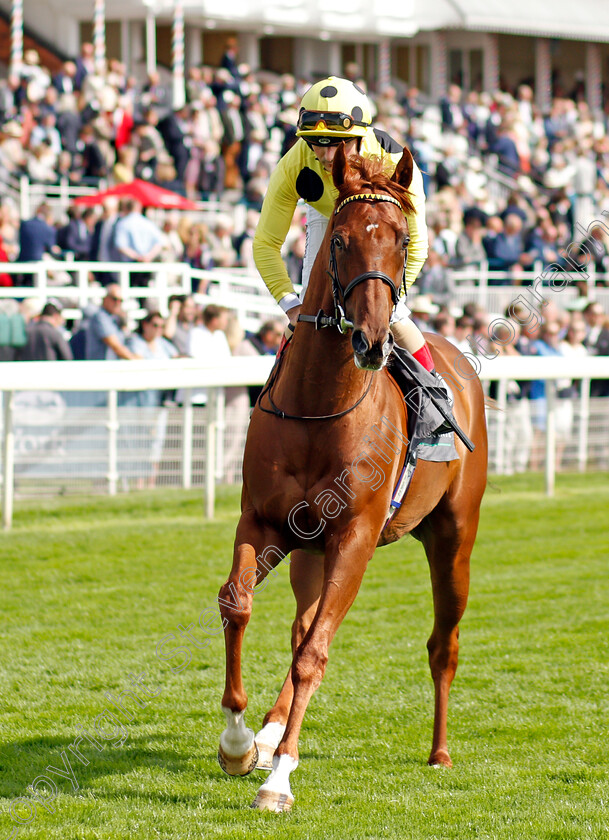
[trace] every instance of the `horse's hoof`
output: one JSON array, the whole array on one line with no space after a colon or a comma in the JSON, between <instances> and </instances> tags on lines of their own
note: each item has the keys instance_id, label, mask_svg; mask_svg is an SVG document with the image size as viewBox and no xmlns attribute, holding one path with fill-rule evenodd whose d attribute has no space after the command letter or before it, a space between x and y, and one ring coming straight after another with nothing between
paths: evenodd
<instances>
[{"instance_id":1,"label":"horse's hoof","mask_svg":"<svg viewBox=\"0 0 609 840\"><path fill-rule=\"evenodd\" d=\"M223 771L229 775L234 776L245 776L252 772L255 768L258 762L258 747L254 741L251 746L244 756L230 756L220 747L218 753L218 761Z\"/></svg>"},{"instance_id":2,"label":"horse's hoof","mask_svg":"<svg viewBox=\"0 0 609 840\"><path fill-rule=\"evenodd\" d=\"M428 765L435 767L443 767L452 768L453 764L449 754L446 750L437 750L431 754L428 761Z\"/></svg>"},{"instance_id":3,"label":"horse's hoof","mask_svg":"<svg viewBox=\"0 0 609 840\"><path fill-rule=\"evenodd\" d=\"M273 745L256 742L258 749L258 761L255 769L272 770L273 766L273 757L276 749Z\"/></svg>"},{"instance_id":4,"label":"horse's hoof","mask_svg":"<svg viewBox=\"0 0 609 840\"><path fill-rule=\"evenodd\" d=\"M289 812L294 804L294 798L287 794L264 790L260 790L257 794L251 807L263 811L268 810L275 813Z\"/></svg>"}]
</instances>

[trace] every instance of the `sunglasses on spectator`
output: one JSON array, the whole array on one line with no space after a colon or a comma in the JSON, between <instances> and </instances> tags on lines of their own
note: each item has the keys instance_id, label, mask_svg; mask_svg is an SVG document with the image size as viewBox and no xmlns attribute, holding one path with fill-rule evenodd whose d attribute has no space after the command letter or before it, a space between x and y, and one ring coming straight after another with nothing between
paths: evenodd
<instances>
[{"instance_id":1,"label":"sunglasses on spectator","mask_svg":"<svg viewBox=\"0 0 609 840\"><path fill-rule=\"evenodd\" d=\"M164 326L164 322L149 322L151 326L157 329L162 329Z\"/></svg>"},{"instance_id":2,"label":"sunglasses on spectator","mask_svg":"<svg viewBox=\"0 0 609 840\"><path fill-rule=\"evenodd\" d=\"M122 302L123 300L123 298L119 296L109 294L108 297L111 300L118 302Z\"/></svg>"}]
</instances>

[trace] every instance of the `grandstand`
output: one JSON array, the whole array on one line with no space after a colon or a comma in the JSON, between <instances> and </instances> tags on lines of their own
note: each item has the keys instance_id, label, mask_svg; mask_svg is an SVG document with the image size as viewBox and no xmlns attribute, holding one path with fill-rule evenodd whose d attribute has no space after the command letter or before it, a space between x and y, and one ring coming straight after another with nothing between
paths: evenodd
<instances>
[{"instance_id":1,"label":"grandstand","mask_svg":"<svg viewBox=\"0 0 609 840\"><path fill-rule=\"evenodd\" d=\"M242 331L255 335L263 322L282 316L254 269L250 242L270 174L294 138L296 105L309 82L330 72L355 78L368 88L376 109L375 124L411 148L425 178L431 256L410 296L423 327L441 332L458 344L476 335L474 352L487 359L506 348L488 338L489 325L517 301L543 298L545 322L557 323L560 347L551 354L580 356L578 373L557 386L559 424L556 448L559 468L606 467L609 432L607 389L601 370L587 376L586 359L607 357L609 344L609 10L592 0L582 0L576 20L564 0L548 6L540 0L512 3L435 0L422 8L403 2L388 18L377 4L329 2L322 9L303 3L140 2L135 0L0 0L0 319L1 365L20 365L26 335L50 300L62 313L61 334L68 340L103 302L110 278L121 288L125 337L153 312L168 324L173 296L194 297L196 321L210 304L228 308ZM210 470L208 443L209 406L189 408L191 380L182 399L169 399L137 417L111 393L103 405L81 404L45 387L44 377L29 388L5 387L4 440L10 425L16 438L15 479L18 494L127 490L150 483L169 486L238 480L247 410L224 416L214 393L217 460ZM150 207L146 220L158 230L160 249L144 266L125 259L101 231L117 218L118 207L83 209L78 201L136 177L169 189L191 204L184 212ZM547 431L538 409L551 403L551 389L532 398L525 378L491 386L502 405L521 421L524 457L510 436L511 423L491 415L492 466L500 472L547 466ZM283 253L297 289L302 265L304 217L298 210ZM28 224L38 225L41 205L50 245L35 255L26 250ZM524 335L514 344L513 355L526 354L540 337ZM232 378L234 388L254 384Z\"/></svg>"}]
</instances>

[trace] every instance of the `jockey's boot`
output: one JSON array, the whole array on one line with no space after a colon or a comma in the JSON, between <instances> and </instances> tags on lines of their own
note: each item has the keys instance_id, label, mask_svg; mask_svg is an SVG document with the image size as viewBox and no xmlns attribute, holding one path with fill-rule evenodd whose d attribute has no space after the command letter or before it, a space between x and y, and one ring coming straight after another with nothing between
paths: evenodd
<instances>
[{"instance_id":1,"label":"jockey's boot","mask_svg":"<svg viewBox=\"0 0 609 840\"><path fill-rule=\"evenodd\" d=\"M442 405L442 407L450 416L452 423L445 419L440 423L438 427L433 430L433 435L439 435L454 431L457 424L452 412L453 402L444 379L434 368L430 372L435 378L438 384L437 388L432 389L434 396Z\"/></svg>"}]
</instances>

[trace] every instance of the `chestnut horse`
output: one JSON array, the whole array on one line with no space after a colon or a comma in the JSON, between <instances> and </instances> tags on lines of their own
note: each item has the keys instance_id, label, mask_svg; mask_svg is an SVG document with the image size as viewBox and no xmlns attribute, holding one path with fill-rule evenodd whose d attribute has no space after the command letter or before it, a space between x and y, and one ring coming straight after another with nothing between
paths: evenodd
<instances>
[{"instance_id":1,"label":"chestnut horse","mask_svg":"<svg viewBox=\"0 0 609 840\"><path fill-rule=\"evenodd\" d=\"M253 808L288 811L294 802L288 777L298 764L298 738L307 706L324 675L330 643L354 600L374 550L410 532L423 543L430 566L435 620L428 644L430 667L435 689L435 714L430 764L451 766L446 731L448 694L457 667L458 626L468 598L469 560L477 531L480 505L486 483L487 451L484 394L474 371L461 356L459 377L453 373L459 350L440 336L427 336L437 369L447 377L452 369L455 419L476 445L471 453L456 439L459 459L443 463L419 462L402 507L386 527L393 491L404 464L407 416L403 396L385 366L393 344L389 320L403 274L408 231L405 212L412 209L407 189L412 179L412 157L406 148L391 180L383 172L381 162L346 157L342 145L336 153L332 175L340 196L316 261L300 313L309 317L297 326L290 344L253 413L245 449L242 512L236 534L232 571L218 594L226 644L226 682L222 705L227 724L220 740L219 762L230 775L245 775L257 766L273 769L258 792ZM279 696L257 736L243 723L247 699L241 676L241 654L244 632L251 614L254 587L291 551L290 577L298 608L292 631L292 662ZM315 329L314 321L334 308L339 328Z\"/></svg>"}]
</instances>

